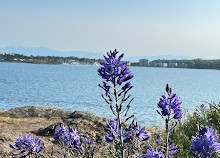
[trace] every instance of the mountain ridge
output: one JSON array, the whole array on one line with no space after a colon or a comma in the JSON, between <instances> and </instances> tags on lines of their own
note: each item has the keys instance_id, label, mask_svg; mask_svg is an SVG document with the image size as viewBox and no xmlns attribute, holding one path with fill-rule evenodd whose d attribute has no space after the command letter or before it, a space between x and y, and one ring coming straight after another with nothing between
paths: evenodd
<instances>
[{"instance_id":1,"label":"mountain ridge","mask_svg":"<svg viewBox=\"0 0 220 158\"><path fill-rule=\"evenodd\" d=\"M7 46L9 47L0 48L0 52L11 53L21 54L29 56L31 55L36 56L59 56L63 57L74 56L80 58L101 59L102 59L105 54L105 52L103 53L92 52L86 51L65 51L53 50L48 48L42 47L30 47L12 46ZM161 59L169 60L174 59L178 60L185 59L192 59L192 58L184 56L180 56L164 55L150 55L146 56L142 55L138 56L138 55L136 56L128 56L124 57L125 60L133 62L138 62L140 58L141 59L147 59L151 61L154 60Z\"/></svg>"}]
</instances>

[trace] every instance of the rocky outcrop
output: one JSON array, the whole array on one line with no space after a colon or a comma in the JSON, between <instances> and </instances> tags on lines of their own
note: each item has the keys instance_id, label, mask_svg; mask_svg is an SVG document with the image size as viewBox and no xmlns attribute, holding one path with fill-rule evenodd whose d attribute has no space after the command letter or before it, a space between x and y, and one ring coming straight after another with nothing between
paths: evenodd
<instances>
[{"instance_id":1,"label":"rocky outcrop","mask_svg":"<svg viewBox=\"0 0 220 158\"><path fill-rule=\"evenodd\" d=\"M72 113L71 111L68 111L56 108L48 107L32 106L23 106L25 107L14 108L10 110L5 112L7 114L13 117L21 118L38 117L44 118L59 117L66 117Z\"/></svg>"},{"instance_id":2,"label":"rocky outcrop","mask_svg":"<svg viewBox=\"0 0 220 158\"><path fill-rule=\"evenodd\" d=\"M63 124L73 128L76 128L83 137L93 139L95 144L99 149L103 145L104 141L105 131L105 127L107 119L87 112L83 112L77 111L73 112L60 109L56 108L44 107L26 106L24 107L14 108L0 114L0 127L1 131L0 134L0 157L4 155L9 155L12 151L8 144L11 142L15 142L19 134L23 135L32 134L37 137L41 138L45 142L46 150L46 154L50 152L52 148L57 151L61 150L57 145L53 138L56 128Z\"/></svg>"},{"instance_id":3,"label":"rocky outcrop","mask_svg":"<svg viewBox=\"0 0 220 158\"><path fill-rule=\"evenodd\" d=\"M62 122L57 122L45 128L41 129L37 130L39 131L34 131L32 132L39 136L53 136L57 127L60 127L62 123L63 124L70 127L75 128L73 129L77 128L77 130L84 136L82 137L91 138L98 144L102 144L104 139L105 131L106 130L105 127L107 120L106 118L100 117L96 115L90 113L84 112L76 111L65 117L62 118Z\"/></svg>"},{"instance_id":4,"label":"rocky outcrop","mask_svg":"<svg viewBox=\"0 0 220 158\"><path fill-rule=\"evenodd\" d=\"M76 128L86 137L88 138L92 138L97 144L101 144L104 143L104 139L105 131L106 130L105 126L107 122L107 119L103 117L98 116L90 113L85 112L75 111L67 117L65 118L63 118L63 122L67 125L71 127Z\"/></svg>"},{"instance_id":5,"label":"rocky outcrop","mask_svg":"<svg viewBox=\"0 0 220 158\"><path fill-rule=\"evenodd\" d=\"M77 111L73 112L60 109L56 108L44 107L26 106L24 107L16 108L9 110L5 112L0 112L0 157L7 157L12 154L13 150L9 147L9 143L14 143L20 134L23 136L26 135L31 134L35 136L40 138L45 144L45 154L50 155L52 151L56 151L54 156L61 157L57 152L62 152L61 148L53 138L56 128L63 124L73 128L77 128L82 137L87 138L93 139L95 144L96 148L97 149L105 151L106 150L105 145L106 145L105 140L106 130L105 126L108 120L106 118L102 117L86 112ZM156 132L157 128L148 128L147 131L151 134Z\"/></svg>"},{"instance_id":6,"label":"rocky outcrop","mask_svg":"<svg viewBox=\"0 0 220 158\"><path fill-rule=\"evenodd\" d=\"M74 126L76 128L80 127L80 124L94 129L94 130L98 130L96 131L101 132L105 131L105 127L107 120L106 118L95 115L90 113L78 111L76 111L72 113L67 117L64 117L63 120L64 123L68 125Z\"/></svg>"}]
</instances>

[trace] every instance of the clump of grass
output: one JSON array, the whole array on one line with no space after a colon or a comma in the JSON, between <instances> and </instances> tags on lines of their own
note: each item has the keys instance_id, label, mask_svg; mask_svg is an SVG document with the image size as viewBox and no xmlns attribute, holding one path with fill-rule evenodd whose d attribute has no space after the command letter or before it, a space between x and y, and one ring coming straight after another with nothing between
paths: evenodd
<instances>
[{"instance_id":1,"label":"clump of grass","mask_svg":"<svg viewBox=\"0 0 220 158\"><path fill-rule=\"evenodd\" d=\"M0 116L0 123L14 124L16 122L14 118L6 117L4 116Z\"/></svg>"},{"instance_id":2,"label":"clump of grass","mask_svg":"<svg viewBox=\"0 0 220 158\"><path fill-rule=\"evenodd\" d=\"M40 123L44 120L46 119L42 118L15 118L3 115L2 117L0 114L0 123L11 124L19 123L23 122L27 122L31 124L36 124Z\"/></svg>"}]
</instances>

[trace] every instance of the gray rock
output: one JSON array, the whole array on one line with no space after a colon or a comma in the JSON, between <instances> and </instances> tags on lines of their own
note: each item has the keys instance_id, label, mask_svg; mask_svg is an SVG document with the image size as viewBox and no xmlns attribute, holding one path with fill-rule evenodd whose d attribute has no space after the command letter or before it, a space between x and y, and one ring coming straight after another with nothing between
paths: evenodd
<instances>
[{"instance_id":1,"label":"gray rock","mask_svg":"<svg viewBox=\"0 0 220 158\"><path fill-rule=\"evenodd\" d=\"M91 138L95 141L98 146L99 143L99 145L104 143L104 138L106 129L105 124L106 126L107 119L90 113L84 112L76 111L67 116L62 118L62 121L64 122L59 122L52 124L49 126L43 129L40 129L36 131L32 131L32 133L36 134L38 136L48 136L50 137L54 135L56 128L61 126L61 124L64 124L66 126L72 127L73 128L77 128L77 129L81 135L85 138Z\"/></svg>"},{"instance_id":2,"label":"gray rock","mask_svg":"<svg viewBox=\"0 0 220 158\"><path fill-rule=\"evenodd\" d=\"M12 140L10 135L6 133L0 133L0 157L3 156L1 157L6 157L5 154L8 153L9 153L9 148L10 150L9 146L9 143L7 143L12 141Z\"/></svg>"},{"instance_id":3,"label":"gray rock","mask_svg":"<svg viewBox=\"0 0 220 158\"><path fill-rule=\"evenodd\" d=\"M36 117L50 118L53 117L65 117L69 116L72 112L56 108L48 107L32 106L23 106L25 107L20 107L11 109L5 112L7 114L13 117L21 118Z\"/></svg>"},{"instance_id":4,"label":"gray rock","mask_svg":"<svg viewBox=\"0 0 220 158\"><path fill-rule=\"evenodd\" d=\"M109 120L103 117L101 117L97 115L86 112L76 111L75 111L69 115L68 116L63 118L63 121L68 124L69 124L73 123L74 125L74 122L78 121L85 122L89 123L89 122L97 125L101 127L105 127L106 123Z\"/></svg>"}]
</instances>

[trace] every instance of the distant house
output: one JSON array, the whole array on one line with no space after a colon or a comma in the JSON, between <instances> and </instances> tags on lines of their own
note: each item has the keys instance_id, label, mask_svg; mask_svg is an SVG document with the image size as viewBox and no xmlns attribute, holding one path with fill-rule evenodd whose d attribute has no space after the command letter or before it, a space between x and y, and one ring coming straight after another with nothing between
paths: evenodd
<instances>
[{"instance_id":1,"label":"distant house","mask_svg":"<svg viewBox=\"0 0 220 158\"><path fill-rule=\"evenodd\" d=\"M166 63L162 63L162 67L167 67L169 65Z\"/></svg>"},{"instance_id":2,"label":"distant house","mask_svg":"<svg viewBox=\"0 0 220 158\"><path fill-rule=\"evenodd\" d=\"M153 62L153 67L167 67L169 65L165 62Z\"/></svg>"},{"instance_id":3,"label":"distant house","mask_svg":"<svg viewBox=\"0 0 220 158\"><path fill-rule=\"evenodd\" d=\"M65 61L66 64L70 64L75 65L80 64L75 60L69 59Z\"/></svg>"},{"instance_id":4,"label":"distant house","mask_svg":"<svg viewBox=\"0 0 220 158\"><path fill-rule=\"evenodd\" d=\"M173 67L177 67L178 64L176 63L168 63L168 67L175 68Z\"/></svg>"},{"instance_id":5,"label":"distant house","mask_svg":"<svg viewBox=\"0 0 220 158\"><path fill-rule=\"evenodd\" d=\"M149 65L149 63L147 59L140 59L139 62L139 66L146 67L150 66Z\"/></svg>"}]
</instances>

